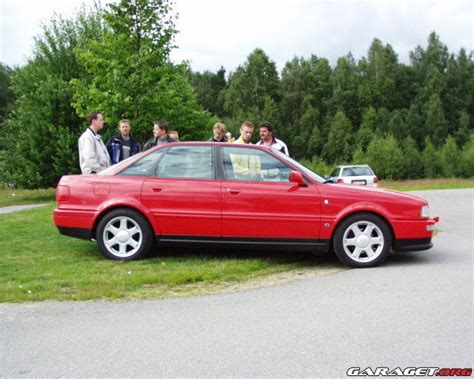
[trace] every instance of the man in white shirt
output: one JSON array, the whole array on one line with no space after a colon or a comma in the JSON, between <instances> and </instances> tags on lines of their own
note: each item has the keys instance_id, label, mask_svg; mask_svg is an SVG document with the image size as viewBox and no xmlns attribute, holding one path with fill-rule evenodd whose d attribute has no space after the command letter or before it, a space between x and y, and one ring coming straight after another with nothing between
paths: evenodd
<instances>
[{"instance_id":1,"label":"man in white shirt","mask_svg":"<svg viewBox=\"0 0 474 379\"><path fill-rule=\"evenodd\" d=\"M82 134L78 141L79 155L79 161L82 173L85 174L95 174L109 167L111 163L109 155L100 135L98 133L104 128L104 122L103 115L98 112L91 112L87 118L89 126L87 130Z\"/></svg>"},{"instance_id":2,"label":"man in white shirt","mask_svg":"<svg viewBox=\"0 0 474 379\"><path fill-rule=\"evenodd\" d=\"M260 126L260 136L261 140L256 145L261 145L273 148L289 156L288 146L282 141L273 137L273 129L272 125L268 122L263 122Z\"/></svg>"}]
</instances>

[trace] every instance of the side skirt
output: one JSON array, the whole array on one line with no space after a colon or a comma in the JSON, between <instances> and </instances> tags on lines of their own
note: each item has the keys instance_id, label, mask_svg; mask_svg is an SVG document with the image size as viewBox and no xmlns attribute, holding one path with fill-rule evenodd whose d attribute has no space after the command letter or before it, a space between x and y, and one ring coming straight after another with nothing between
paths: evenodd
<instances>
[{"instance_id":1,"label":"side skirt","mask_svg":"<svg viewBox=\"0 0 474 379\"><path fill-rule=\"evenodd\" d=\"M228 237L212 237L190 236L182 236L156 235L156 240L158 244L165 245L182 245L203 246L226 247L239 247L246 248L265 247L277 250L309 251L313 250L325 252L329 252L330 243L330 239L291 239L269 238L250 238Z\"/></svg>"}]
</instances>

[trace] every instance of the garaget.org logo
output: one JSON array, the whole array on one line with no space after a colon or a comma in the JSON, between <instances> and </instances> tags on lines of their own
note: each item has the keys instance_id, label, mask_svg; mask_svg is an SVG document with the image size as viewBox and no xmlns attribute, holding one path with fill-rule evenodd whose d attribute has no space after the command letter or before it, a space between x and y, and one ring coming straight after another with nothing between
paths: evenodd
<instances>
[{"instance_id":1,"label":"garaget.org logo","mask_svg":"<svg viewBox=\"0 0 474 379\"><path fill-rule=\"evenodd\" d=\"M443 376L447 377L460 376L472 376L472 368L450 368L428 367L407 367L403 369L399 367L392 369L385 367L381 367L373 368L369 367L362 369L359 367L351 367L346 371L347 376L366 376L370 377L377 376L391 376L395 377L414 376Z\"/></svg>"}]
</instances>

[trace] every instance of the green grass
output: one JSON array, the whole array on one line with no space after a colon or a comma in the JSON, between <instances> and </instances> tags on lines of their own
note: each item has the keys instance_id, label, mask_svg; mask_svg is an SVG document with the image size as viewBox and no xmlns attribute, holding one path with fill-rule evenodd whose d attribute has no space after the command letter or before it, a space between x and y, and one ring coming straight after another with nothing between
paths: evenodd
<instances>
[{"instance_id":1,"label":"green grass","mask_svg":"<svg viewBox=\"0 0 474 379\"><path fill-rule=\"evenodd\" d=\"M0 207L4 207L14 205L18 205L50 202L55 200L55 188L33 190L15 189L5 188L0 186Z\"/></svg>"},{"instance_id":2,"label":"green grass","mask_svg":"<svg viewBox=\"0 0 474 379\"><path fill-rule=\"evenodd\" d=\"M101 256L95 243L63 236L59 234L52 221L53 205L44 207L0 216L0 302L17 302L51 300L126 299L145 298L160 298L181 295L213 292L213 287L223 287L268 275L298 269L342 269L334 259L328 262L328 258L323 258L322 264L307 254L279 254L274 252L260 253L233 253L229 251L181 250L169 250L155 253L152 257L141 261L123 262L107 260Z\"/></svg>"},{"instance_id":3,"label":"green grass","mask_svg":"<svg viewBox=\"0 0 474 379\"><path fill-rule=\"evenodd\" d=\"M419 179L415 180L395 181L388 181L384 180L380 182L380 187L388 189L392 189L400 191L428 190L443 189L451 189L474 188L474 178L469 179L455 178L445 178L441 179Z\"/></svg>"}]
</instances>

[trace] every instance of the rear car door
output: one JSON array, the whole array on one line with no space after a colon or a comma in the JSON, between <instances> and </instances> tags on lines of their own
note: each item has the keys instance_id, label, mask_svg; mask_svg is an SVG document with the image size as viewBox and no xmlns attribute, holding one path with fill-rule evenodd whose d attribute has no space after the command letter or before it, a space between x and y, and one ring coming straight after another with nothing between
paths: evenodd
<instances>
[{"instance_id":1,"label":"rear car door","mask_svg":"<svg viewBox=\"0 0 474 379\"><path fill-rule=\"evenodd\" d=\"M177 145L169 147L159 162L152 175L145 180L142 189L141 199L143 204L151 210L159 229L160 236L165 237L206 236L221 237L221 208L222 204L221 183L215 179L214 147L210 145Z\"/></svg>"}]
</instances>

